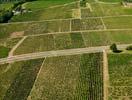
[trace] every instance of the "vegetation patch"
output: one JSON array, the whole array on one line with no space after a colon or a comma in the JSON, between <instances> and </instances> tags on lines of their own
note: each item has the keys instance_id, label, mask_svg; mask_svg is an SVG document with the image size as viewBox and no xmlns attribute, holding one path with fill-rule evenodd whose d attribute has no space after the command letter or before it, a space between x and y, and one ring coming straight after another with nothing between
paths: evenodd
<instances>
[{"instance_id":1,"label":"vegetation patch","mask_svg":"<svg viewBox=\"0 0 132 100\"><path fill-rule=\"evenodd\" d=\"M82 33L84 40L85 43L87 47L94 46L98 46L111 45L112 43L121 44L128 44L132 43L132 36L131 31L101 31L99 32L86 32Z\"/></svg>"},{"instance_id":2,"label":"vegetation patch","mask_svg":"<svg viewBox=\"0 0 132 100\"><path fill-rule=\"evenodd\" d=\"M11 49L3 46L0 46L0 58L4 58L7 57L10 50Z\"/></svg>"},{"instance_id":3,"label":"vegetation patch","mask_svg":"<svg viewBox=\"0 0 132 100\"><path fill-rule=\"evenodd\" d=\"M110 100L117 99L125 99L123 100L127 99L129 100L129 99L131 100L132 94L132 87L131 89L132 83L132 65L131 67L132 63L132 54L122 53L124 54L109 54L108 56L109 60L108 58L109 66L109 75L110 79L109 94L109 98Z\"/></svg>"},{"instance_id":4,"label":"vegetation patch","mask_svg":"<svg viewBox=\"0 0 132 100\"><path fill-rule=\"evenodd\" d=\"M79 20L81 19L76 19L72 20L72 31L76 31L85 30L99 30L104 28L102 24L102 23L101 19L97 18L92 18L94 19L83 19Z\"/></svg>"},{"instance_id":5,"label":"vegetation patch","mask_svg":"<svg viewBox=\"0 0 132 100\"><path fill-rule=\"evenodd\" d=\"M31 100L46 99L51 99L61 100L65 99L76 100L95 100L95 99L99 100L103 100L103 84L102 65L102 54L100 53L94 54L75 55L69 56L65 56L48 58L46 59L44 64L39 75L37 80L33 87L33 88L28 98L28 100L33 99Z\"/></svg>"},{"instance_id":6,"label":"vegetation patch","mask_svg":"<svg viewBox=\"0 0 132 100\"><path fill-rule=\"evenodd\" d=\"M70 34L71 38L72 44L73 47L71 48L81 48L85 47L83 38L81 34L82 33L72 33Z\"/></svg>"},{"instance_id":7,"label":"vegetation patch","mask_svg":"<svg viewBox=\"0 0 132 100\"><path fill-rule=\"evenodd\" d=\"M122 17L108 18L103 18L105 24L108 29L128 29L132 28L132 20L131 22L132 17L130 16L125 16L127 17Z\"/></svg>"},{"instance_id":8,"label":"vegetation patch","mask_svg":"<svg viewBox=\"0 0 132 100\"><path fill-rule=\"evenodd\" d=\"M72 44L70 34L55 34L54 36L55 42L55 46L57 50L64 49L68 49L72 48Z\"/></svg>"},{"instance_id":9,"label":"vegetation patch","mask_svg":"<svg viewBox=\"0 0 132 100\"><path fill-rule=\"evenodd\" d=\"M132 45L131 45L127 47L126 50L132 50Z\"/></svg>"},{"instance_id":10,"label":"vegetation patch","mask_svg":"<svg viewBox=\"0 0 132 100\"><path fill-rule=\"evenodd\" d=\"M30 37L26 38L24 42L16 49L14 53L15 55L27 53L39 52L43 51L47 51L54 50L54 43L53 36L51 35L42 35L44 36Z\"/></svg>"},{"instance_id":11,"label":"vegetation patch","mask_svg":"<svg viewBox=\"0 0 132 100\"><path fill-rule=\"evenodd\" d=\"M38 72L42 64L43 60L44 59L40 59L36 60L32 60L23 62L21 66L21 70L20 70L18 74L17 72L15 79L14 77L14 81L11 84L9 88L6 92L5 97L4 95L4 100L19 100L17 99L21 100L25 100L28 96L31 90L35 80Z\"/></svg>"}]
</instances>

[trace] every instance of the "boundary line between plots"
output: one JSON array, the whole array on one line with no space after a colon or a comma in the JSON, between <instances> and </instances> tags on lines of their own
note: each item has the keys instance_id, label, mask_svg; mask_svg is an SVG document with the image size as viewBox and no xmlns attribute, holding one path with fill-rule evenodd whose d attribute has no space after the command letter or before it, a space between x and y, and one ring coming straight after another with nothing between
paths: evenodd
<instances>
[{"instance_id":1,"label":"boundary line between plots","mask_svg":"<svg viewBox=\"0 0 132 100\"><path fill-rule=\"evenodd\" d=\"M103 92L104 96L104 100L108 100L108 93L109 95L108 91L109 93L108 89L109 83L109 78L108 65L108 60L107 51L105 50L103 50L103 85L104 89L103 87L104 92L103 90L104 94Z\"/></svg>"},{"instance_id":2,"label":"boundary line between plots","mask_svg":"<svg viewBox=\"0 0 132 100\"><path fill-rule=\"evenodd\" d=\"M67 18L67 19L50 19L50 20L26 21L26 22L10 22L10 23L2 23L0 25L11 25L11 24L28 24L28 23L37 23L38 22L38 23L40 22L41 23L41 22L47 22L47 21L63 21L64 20L65 21L65 20L74 20L78 18ZM98 17L87 17L87 18L83 18L83 19L97 19L98 18L132 17L132 15L98 16ZM79 18L78 19L79 19Z\"/></svg>"},{"instance_id":3,"label":"boundary line between plots","mask_svg":"<svg viewBox=\"0 0 132 100\"><path fill-rule=\"evenodd\" d=\"M46 57L45 57L40 67L39 72L38 72L35 80L32 88L27 98L25 99L29 100L27 99L31 100L28 98L30 98L30 94L31 94L34 88L35 83L36 83L41 71L43 66L45 63Z\"/></svg>"},{"instance_id":4,"label":"boundary line between plots","mask_svg":"<svg viewBox=\"0 0 132 100\"><path fill-rule=\"evenodd\" d=\"M19 40L17 44L13 47L9 53L8 57L9 55L9 57L12 56L13 56L14 51L19 47L28 36L23 36L21 40Z\"/></svg>"}]
</instances>

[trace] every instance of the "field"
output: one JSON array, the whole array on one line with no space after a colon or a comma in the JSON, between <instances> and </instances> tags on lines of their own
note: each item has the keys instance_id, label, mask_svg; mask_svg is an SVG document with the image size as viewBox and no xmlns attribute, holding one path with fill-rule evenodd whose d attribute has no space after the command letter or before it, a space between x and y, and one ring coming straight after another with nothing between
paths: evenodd
<instances>
[{"instance_id":1,"label":"field","mask_svg":"<svg viewBox=\"0 0 132 100\"><path fill-rule=\"evenodd\" d=\"M35 11L35 10L39 10L39 9L45 9L45 8L49 8L49 7L56 6L56 5L62 5L68 3L74 2L75 0L62 0L60 1L60 0L56 0L55 2L54 0L45 0L43 1L44 0L34 1L34 2L29 2L23 5L24 7L26 7L27 9L31 9L32 10ZM77 1L77 0L76 1Z\"/></svg>"},{"instance_id":2,"label":"field","mask_svg":"<svg viewBox=\"0 0 132 100\"><path fill-rule=\"evenodd\" d=\"M32 53L45 51L58 50L70 49L77 48L91 47L98 46L102 46L111 45L112 43L123 44L127 44L132 43L132 35L131 33L132 31L102 31L98 32L92 32L74 33L52 34L36 36L31 36L25 39L21 45L15 50L14 55L16 55L28 53Z\"/></svg>"},{"instance_id":3,"label":"field","mask_svg":"<svg viewBox=\"0 0 132 100\"><path fill-rule=\"evenodd\" d=\"M46 3L50 2L50 4L49 5L46 5L45 0L44 2L43 0L41 4L41 1L37 1L35 1L40 3L35 3L36 7L36 9L34 5L32 5L31 9L30 6L26 9L30 9L31 11L32 12L28 12L21 15L14 16L10 21L11 22L15 22L30 21L35 21L33 20L37 21L40 20L55 19L61 19L68 18L72 18L72 10L70 9L76 9L78 6L76 2L65 6L66 5L59 6L55 5L57 6L51 6L51 8L50 5L51 3L51 5L55 3L53 2L57 3L57 2L52 0L51 0ZM64 1L65 0L60 1L61 0L57 0L59 1L58 3L65 3L68 1L66 0ZM46 8L44 9L45 6L44 5L48 6L49 6L49 7L50 8ZM40 9L38 7L44 7ZM75 1L73 0L68 0L69 1ZM42 5L44 6L39 6L41 5L44 4ZM25 8L27 6L26 4Z\"/></svg>"},{"instance_id":4,"label":"field","mask_svg":"<svg viewBox=\"0 0 132 100\"><path fill-rule=\"evenodd\" d=\"M98 1L109 2L121 2L123 0L100 0Z\"/></svg>"},{"instance_id":5,"label":"field","mask_svg":"<svg viewBox=\"0 0 132 100\"><path fill-rule=\"evenodd\" d=\"M132 72L131 74L132 70L132 54L130 53L124 53L122 54L109 54L108 59L109 57L109 73L110 79L109 94L109 100L131 100L132 98Z\"/></svg>"},{"instance_id":6,"label":"field","mask_svg":"<svg viewBox=\"0 0 132 100\"><path fill-rule=\"evenodd\" d=\"M38 77L28 98L28 100L32 99L33 100L45 99L52 100L54 99L59 100L69 99L72 100L103 100L103 91L102 72L102 54L100 53L97 53L93 54L87 54L68 56L54 57L50 58L46 58L44 65L42 67Z\"/></svg>"},{"instance_id":7,"label":"field","mask_svg":"<svg viewBox=\"0 0 132 100\"><path fill-rule=\"evenodd\" d=\"M132 17L130 16L126 16L128 17L121 17L109 18L105 18L103 19L105 24L108 29L131 29L132 27L132 20L131 22Z\"/></svg>"},{"instance_id":8,"label":"field","mask_svg":"<svg viewBox=\"0 0 132 100\"><path fill-rule=\"evenodd\" d=\"M1 94L0 95L0 99L9 100L22 100L27 98L30 99L34 100L42 98L43 99L48 99L52 100L54 98L58 99L56 100L61 100L65 98L73 100L73 99L86 100L88 99L93 100L103 100L103 74L102 69L103 71L102 57L102 53L93 53L95 54L90 54L72 55L70 56L52 57L44 59L30 60L12 63L8 64L0 65L0 90ZM42 65L43 60L44 64Z\"/></svg>"},{"instance_id":9,"label":"field","mask_svg":"<svg viewBox=\"0 0 132 100\"><path fill-rule=\"evenodd\" d=\"M33 85L38 72L41 66L43 59L39 59L37 60L33 60L27 61L17 62L10 64L8 64L0 65L0 100L24 100L28 96Z\"/></svg>"},{"instance_id":10,"label":"field","mask_svg":"<svg viewBox=\"0 0 132 100\"><path fill-rule=\"evenodd\" d=\"M14 0L9 0L12 1L8 4L8 0L5 0L7 3L0 2L0 20L6 19L11 16L7 22L8 23L0 23L0 100L132 100L132 51L125 50L128 45L132 44L132 5L124 4L120 2L123 0L36 0L24 3L17 6L14 10L14 15L9 15L12 14L7 11L9 9L14 5ZM109 47L114 43L117 45L118 49L122 49L122 53L112 53ZM6 9L5 13L3 10Z\"/></svg>"},{"instance_id":11,"label":"field","mask_svg":"<svg viewBox=\"0 0 132 100\"><path fill-rule=\"evenodd\" d=\"M13 3L2 3L4 4L0 4L0 11L4 9L5 10L9 10L13 5Z\"/></svg>"},{"instance_id":12,"label":"field","mask_svg":"<svg viewBox=\"0 0 132 100\"><path fill-rule=\"evenodd\" d=\"M14 38L10 39L9 38L5 39L0 39L0 58L4 58L7 57L11 49L18 43L21 38Z\"/></svg>"}]
</instances>

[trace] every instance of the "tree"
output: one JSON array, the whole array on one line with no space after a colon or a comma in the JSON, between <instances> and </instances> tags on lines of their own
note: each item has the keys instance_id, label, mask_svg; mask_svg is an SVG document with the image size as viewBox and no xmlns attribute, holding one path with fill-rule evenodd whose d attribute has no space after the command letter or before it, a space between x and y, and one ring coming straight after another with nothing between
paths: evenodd
<instances>
[{"instance_id":1,"label":"tree","mask_svg":"<svg viewBox=\"0 0 132 100\"><path fill-rule=\"evenodd\" d=\"M117 52L118 51L117 46L114 42L110 47L110 48L113 52Z\"/></svg>"}]
</instances>

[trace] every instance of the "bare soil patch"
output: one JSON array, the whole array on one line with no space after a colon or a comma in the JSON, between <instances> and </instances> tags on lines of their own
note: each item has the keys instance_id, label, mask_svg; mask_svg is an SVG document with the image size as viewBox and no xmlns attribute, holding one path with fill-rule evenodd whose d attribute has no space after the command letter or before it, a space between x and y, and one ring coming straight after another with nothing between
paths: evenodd
<instances>
[{"instance_id":1,"label":"bare soil patch","mask_svg":"<svg viewBox=\"0 0 132 100\"><path fill-rule=\"evenodd\" d=\"M9 37L14 38L22 37L24 35L24 31L19 31L21 32L15 32L11 33L11 36Z\"/></svg>"}]
</instances>

